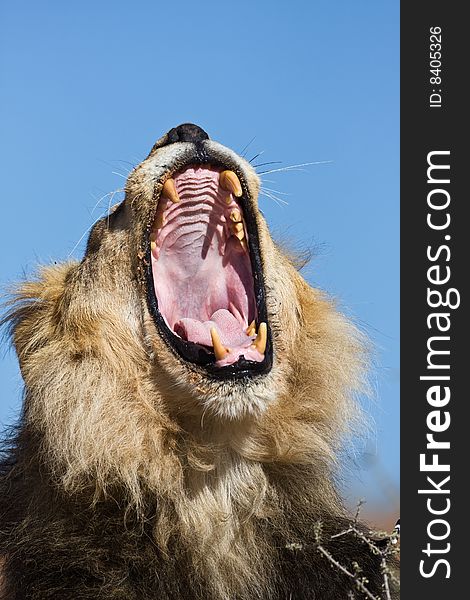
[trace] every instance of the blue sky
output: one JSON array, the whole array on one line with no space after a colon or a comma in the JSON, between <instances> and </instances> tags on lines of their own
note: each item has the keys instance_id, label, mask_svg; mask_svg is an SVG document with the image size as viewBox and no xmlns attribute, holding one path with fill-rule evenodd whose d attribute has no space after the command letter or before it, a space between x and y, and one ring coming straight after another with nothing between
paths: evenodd
<instances>
[{"instance_id":1,"label":"blue sky","mask_svg":"<svg viewBox=\"0 0 470 600\"><path fill-rule=\"evenodd\" d=\"M106 211L110 197L103 195L120 189L130 168L144 158L156 139L173 126L188 121L201 125L211 137L240 152L248 143L247 158L262 153L256 162L282 161L261 170L318 161L331 162L264 176L265 186L277 191L287 205L262 196L260 205L274 233L301 246L313 246L316 256L304 274L311 284L328 291L370 336L376 348L373 382L376 398L364 404L375 420L374 435L356 454L360 470L349 477L348 494L388 507L396 502L399 456L399 270L399 3L366 1L238 2L84 2L79 3L47 2L4 3L0 11L2 34L0 42L2 222L0 283L3 287L34 271L37 264L81 256L89 226ZM13 352L5 353L1 365L0 424L12 423L21 401L21 382ZM118 191L113 202L123 197Z\"/></svg>"}]
</instances>

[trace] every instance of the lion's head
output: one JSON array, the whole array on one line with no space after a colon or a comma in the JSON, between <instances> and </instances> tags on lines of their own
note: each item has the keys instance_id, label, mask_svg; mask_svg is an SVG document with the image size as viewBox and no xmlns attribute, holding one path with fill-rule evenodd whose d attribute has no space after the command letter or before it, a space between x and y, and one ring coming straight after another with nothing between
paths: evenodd
<instances>
[{"instance_id":1,"label":"lion's head","mask_svg":"<svg viewBox=\"0 0 470 600\"><path fill-rule=\"evenodd\" d=\"M83 261L43 269L38 280L22 284L10 316L26 391L23 421L54 484L68 494L81 494L94 503L119 490L129 504L143 511L147 497L159 497L159 512L154 531L161 549L174 534L180 535L206 568L219 575L228 568L227 581L258 579L267 555L253 533L251 516L275 518L287 497L299 523L306 513L341 512L330 474L342 435L355 417L354 394L361 386L364 357L362 338L324 294L311 288L298 272L292 259L273 241L257 203L260 180L249 163L193 125L185 124L173 129L156 142L148 157L129 174L124 201L94 225Z\"/></svg>"}]
</instances>

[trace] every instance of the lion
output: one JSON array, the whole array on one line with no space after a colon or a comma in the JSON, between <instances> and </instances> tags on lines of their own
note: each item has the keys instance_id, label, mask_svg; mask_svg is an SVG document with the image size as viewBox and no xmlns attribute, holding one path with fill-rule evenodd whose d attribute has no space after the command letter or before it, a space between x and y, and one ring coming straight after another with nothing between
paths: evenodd
<instances>
[{"instance_id":1,"label":"lion","mask_svg":"<svg viewBox=\"0 0 470 600\"><path fill-rule=\"evenodd\" d=\"M197 125L183 123L158 139L147 158L128 175L124 201L93 226L83 260L43 268L36 279L19 284L6 316L24 380L24 401L20 421L5 444L0 474L0 555L3 561L3 599L131 600L170 599L218 600L332 599L382 595L381 559L351 528L352 518L344 508L335 484L341 448L359 414L355 397L364 388L368 354L363 336L325 294L308 286L291 255L274 242L257 204L260 181L250 163L212 139Z\"/></svg>"}]
</instances>

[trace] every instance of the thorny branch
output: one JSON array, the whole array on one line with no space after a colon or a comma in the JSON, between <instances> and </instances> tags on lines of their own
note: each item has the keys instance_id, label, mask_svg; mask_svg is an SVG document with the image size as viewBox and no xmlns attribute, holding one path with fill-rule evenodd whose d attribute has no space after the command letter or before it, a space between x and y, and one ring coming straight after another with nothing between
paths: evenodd
<instances>
[{"instance_id":1,"label":"thorny branch","mask_svg":"<svg viewBox=\"0 0 470 600\"><path fill-rule=\"evenodd\" d=\"M349 534L355 535L368 546L373 553L381 557L380 563L383 581L382 585L383 591L383 597L379 598L370 592L366 585L367 580L359 575L360 571L359 565L355 565L354 573L336 560L328 550L324 547L322 537L322 526L321 522L317 522L314 527L314 532L316 543L316 548L332 565L354 581L356 588L371 600L392 600L392 595L390 587L390 581L397 587L399 584L398 578L391 573L386 559L397 554L397 544L399 536L398 532L394 531L390 536L383 533L377 533L377 537L371 538L358 528L358 523L359 515L363 500L357 504L357 510L354 519L347 529L332 536L330 539L337 538ZM354 599L355 595L351 590L348 594L348 599Z\"/></svg>"},{"instance_id":2,"label":"thorny branch","mask_svg":"<svg viewBox=\"0 0 470 600\"><path fill-rule=\"evenodd\" d=\"M331 554L319 543L317 543L317 550L321 553L335 566L341 571L355 581L356 585L366 596L372 600L378 600L365 586L363 582L333 558Z\"/></svg>"}]
</instances>

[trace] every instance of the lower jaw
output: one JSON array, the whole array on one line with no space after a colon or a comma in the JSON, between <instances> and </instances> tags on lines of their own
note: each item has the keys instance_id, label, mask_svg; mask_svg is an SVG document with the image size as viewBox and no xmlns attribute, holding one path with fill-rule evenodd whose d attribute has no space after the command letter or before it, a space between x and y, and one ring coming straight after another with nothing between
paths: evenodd
<instances>
[{"instance_id":1,"label":"lower jaw","mask_svg":"<svg viewBox=\"0 0 470 600\"><path fill-rule=\"evenodd\" d=\"M241 356L235 363L227 365L217 365L214 356L208 353L206 349L196 344L183 340L177 336L169 329L161 316L154 313L154 320L157 324L158 331L169 351L176 355L183 365L191 370L195 370L201 375L216 381L251 379L269 373L272 367L272 344L269 329L266 350L263 360L259 362L250 361ZM150 306L153 301L149 300Z\"/></svg>"}]
</instances>

